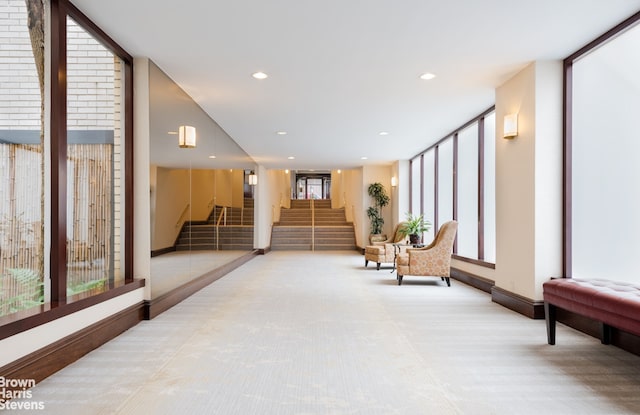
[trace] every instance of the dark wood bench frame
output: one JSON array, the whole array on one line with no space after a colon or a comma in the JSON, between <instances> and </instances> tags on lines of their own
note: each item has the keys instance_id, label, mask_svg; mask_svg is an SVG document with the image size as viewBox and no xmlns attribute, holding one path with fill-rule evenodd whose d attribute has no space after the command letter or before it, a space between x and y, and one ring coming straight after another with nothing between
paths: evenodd
<instances>
[{"instance_id":1,"label":"dark wood bench frame","mask_svg":"<svg viewBox=\"0 0 640 415\"><path fill-rule=\"evenodd\" d=\"M598 321L601 325L600 339L602 344L611 344L612 334L614 328L640 336L640 286L632 284L599 279L575 279L559 278L543 283L544 303L548 344L555 345L556 331L557 307Z\"/></svg>"}]
</instances>

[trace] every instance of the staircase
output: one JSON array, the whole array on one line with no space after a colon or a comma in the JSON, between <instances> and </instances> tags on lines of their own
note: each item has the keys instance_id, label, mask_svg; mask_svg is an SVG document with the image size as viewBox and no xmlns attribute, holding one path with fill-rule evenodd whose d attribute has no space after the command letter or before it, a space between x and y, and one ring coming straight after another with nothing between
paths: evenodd
<instances>
[{"instance_id":1,"label":"staircase","mask_svg":"<svg viewBox=\"0 0 640 415\"><path fill-rule=\"evenodd\" d=\"M281 208L280 221L272 226L271 250L356 250L353 224L346 221L344 209L331 209L331 200L291 200L290 209Z\"/></svg>"},{"instance_id":2,"label":"staircase","mask_svg":"<svg viewBox=\"0 0 640 415\"><path fill-rule=\"evenodd\" d=\"M243 208L215 206L206 222L186 222L182 229L175 246L177 251L196 250L253 250L254 219L253 199L245 199Z\"/></svg>"}]
</instances>

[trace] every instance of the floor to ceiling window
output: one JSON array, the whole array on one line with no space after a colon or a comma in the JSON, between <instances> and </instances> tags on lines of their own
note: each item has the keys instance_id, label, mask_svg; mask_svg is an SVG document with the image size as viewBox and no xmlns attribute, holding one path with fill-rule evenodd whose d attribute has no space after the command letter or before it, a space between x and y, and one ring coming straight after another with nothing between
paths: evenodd
<instances>
[{"instance_id":1,"label":"floor to ceiling window","mask_svg":"<svg viewBox=\"0 0 640 415\"><path fill-rule=\"evenodd\" d=\"M0 319L0 334L2 338L135 288L125 284L133 282L132 251L131 205L132 180L130 172L132 165L132 59L71 4L64 0L0 0L0 81L0 229ZM50 316L31 320L6 330L9 325L42 313ZM67 310L48 313L53 308ZM75 301L75 307L65 307Z\"/></svg>"},{"instance_id":2,"label":"floor to ceiling window","mask_svg":"<svg viewBox=\"0 0 640 415\"><path fill-rule=\"evenodd\" d=\"M467 260L483 265L492 265L495 261L495 112L490 109L462 126L411 160L411 208L413 214L423 214L432 225L432 229L423 236L425 241L432 240L438 228L444 223L450 220L458 220L459 226L454 253L458 259Z\"/></svg>"},{"instance_id":3,"label":"floor to ceiling window","mask_svg":"<svg viewBox=\"0 0 640 415\"><path fill-rule=\"evenodd\" d=\"M44 90L44 51L40 49L37 56L34 55L29 29L27 8L24 0L4 0L0 3L7 12L0 14L0 109L0 316L9 314L41 304L45 301L44 214L43 194L44 166L43 151L44 147L42 94ZM34 37L43 32L45 15L43 8L40 22L32 21Z\"/></svg>"},{"instance_id":4,"label":"floor to ceiling window","mask_svg":"<svg viewBox=\"0 0 640 415\"><path fill-rule=\"evenodd\" d=\"M635 258L640 249L640 138L636 128L640 105L640 81L637 75L640 71L640 15L614 29L606 42L593 43L565 60L565 66L568 86L567 105L567 149L570 169L567 173L568 204L566 208L567 224L565 255L567 277L604 278L640 282Z\"/></svg>"}]
</instances>

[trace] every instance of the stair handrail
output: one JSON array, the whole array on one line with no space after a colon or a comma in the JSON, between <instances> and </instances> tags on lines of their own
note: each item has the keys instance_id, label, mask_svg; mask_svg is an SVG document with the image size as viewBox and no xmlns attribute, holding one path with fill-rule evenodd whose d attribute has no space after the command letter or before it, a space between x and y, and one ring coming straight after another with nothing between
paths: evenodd
<instances>
[{"instance_id":1,"label":"stair handrail","mask_svg":"<svg viewBox=\"0 0 640 415\"><path fill-rule=\"evenodd\" d=\"M353 226L354 228L354 232L357 232L357 225L355 213L355 205L352 204L351 207L351 213Z\"/></svg>"},{"instance_id":2,"label":"stair handrail","mask_svg":"<svg viewBox=\"0 0 640 415\"><path fill-rule=\"evenodd\" d=\"M190 203L187 203L185 207L179 217L177 222L176 223L175 227L178 228L184 223L183 217L189 209L190 207Z\"/></svg>"},{"instance_id":3,"label":"stair handrail","mask_svg":"<svg viewBox=\"0 0 640 415\"><path fill-rule=\"evenodd\" d=\"M314 199L310 199L311 213L311 234L312 232L311 239L311 250L315 252L315 203Z\"/></svg>"},{"instance_id":4,"label":"stair handrail","mask_svg":"<svg viewBox=\"0 0 640 415\"><path fill-rule=\"evenodd\" d=\"M224 221L223 226L226 226L227 211L227 207L225 206L223 206L216 222L216 227L220 226L220 222L224 217Z\"/></svg>"}]
</instances>

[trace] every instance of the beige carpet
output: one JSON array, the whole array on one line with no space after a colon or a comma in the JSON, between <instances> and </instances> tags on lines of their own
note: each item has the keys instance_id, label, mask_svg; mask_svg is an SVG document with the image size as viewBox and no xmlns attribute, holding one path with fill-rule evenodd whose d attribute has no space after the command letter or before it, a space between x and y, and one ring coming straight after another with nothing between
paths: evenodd
<instances>
[{"instance_id":1,"label":"beige carpet","mask_svg":"<svg viewBox=\"0 0 640 415\"><path fill-rule=\"evenodd\" d=\"M560 325L555 346L547 346L544 322L531 320L491 302L489 295L454 281L449 289L440 280L408 277L400 287L388 270L363 269L364 257L350 252L274 252L251 261L150 322L145 321L32 389L32 401L43 401L46 414L454 414L640 414L640 358Z\"/></svg>"}]
</instances>

